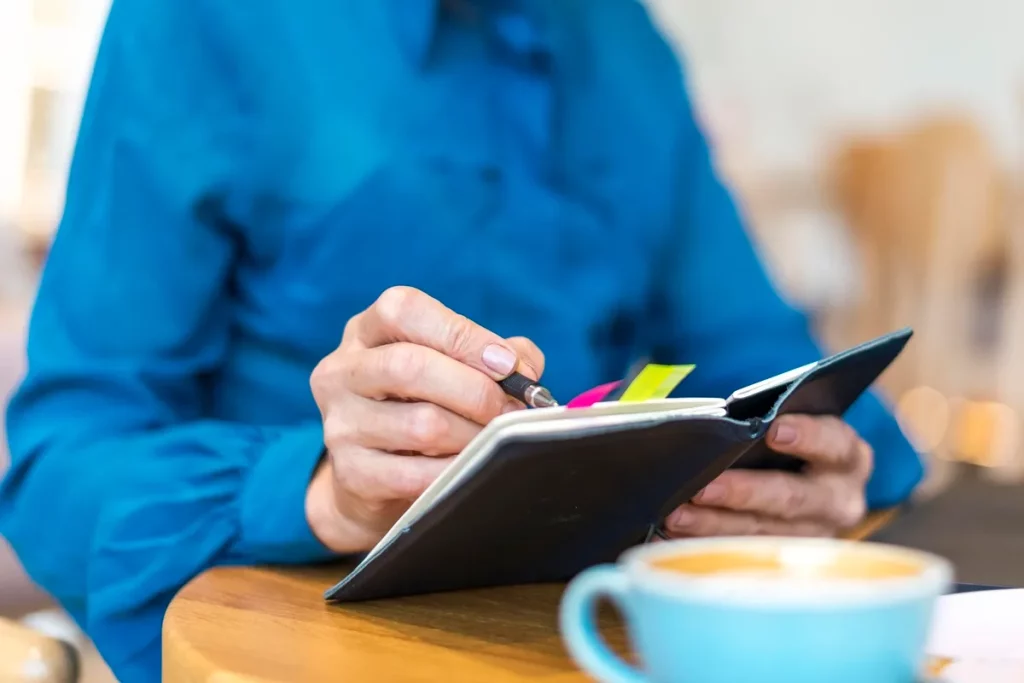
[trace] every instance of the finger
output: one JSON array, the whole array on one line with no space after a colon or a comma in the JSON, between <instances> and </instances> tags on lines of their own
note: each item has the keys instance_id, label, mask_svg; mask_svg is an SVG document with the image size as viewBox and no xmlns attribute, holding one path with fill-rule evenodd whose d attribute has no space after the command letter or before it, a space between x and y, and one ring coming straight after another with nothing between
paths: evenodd
<instances>
[{"instance_id":1,"label":"finger","mask_svg":"<svg viewBox=\"0 0 1024 683\"><path fill-rule=\"evenodd\" d=\"M501 379L509 375L516 367L519 361L514 349L498 335L456 313L422 291L408 287L392 287L384 292L372 306L358 316L354 324L345 332L357 335L363 346L370 348L397 342L408 342L428 347L468 365L495 379Z\"/></svg>"},{"instance_id":2,"label":"finger","mask_svg":"<svg viewBox=\"0 0 1024 683\"><path fill-rule=\"evenodd\" d=\"M665 526L670 535L684 537L767 535L790 536L824 536L831 535L829 528L823 524L805 521L786 521L749 513L703 508L691 505L683 505L666 518Z\"/></svg>"},{"instance_id":3,"label":"finger","mask_svg":"<svg viewBox=\"0 0 1024 683\"><path fill-rule=\"evenodd\" d=\"M831 519L839 504L837 486L813 477L774 471L729 470L725 472L694 497L692 501L697 506L752 513L788 520L811 519Z\"/></svg>"},{"instance_id":4,"label":"finger","mask_svg":"<svg viewBox=\"0 0 1024 683\"><path fill-rule=\"evenodd\" d=\"M826 468L856 472L865 476L869 475L872 467L872 453L869 445L859 437L855 430L841 419L829 416L786 415L778 418L769 430L766 441L773 450L802 458L813 465Z\"/></svg>"},{"instance_id":5,"label":"finger","mask_svg":"<svg viewBox=\"0 0 1024 683\"><path fill-rule=\"evenodd\" d=\"M532 340L524 337L512 337L505 340L517 354L519 361L518 371L534 380L539 380L543 374L545 367L545 356Z\"/></svg>"},{"instance_id":6,"label":"finger","mask_svg":"<svg viewBox=\"0 0 1024 683\"><path fill-rule=\"evenodd\" d=\"M474 436L479 433L481 426L463 417L432 403L407 403L391 401L375 401L355 396L348 404L336 426L329 417L324 426L325 437L356 444L366 448L394 453L409 452L435 457L459 453Z\"/></svg>"},{"instance_id":7,"label":"finger","mask_svg":"<svg viewBox=\"0 0 1024 683\"><path fill-rule=\"evenodd\" d=\"M543 373L545 365L545 359L543 354L537 346L530 340L524 337L513 337L506 340L513 349L515 349L520 360L517 367L517 371L534 380L539 380ZM526 409L526 405L514 398L509 397L507 400L514 410L521 410Z\"/></svg>"},{"instance_id":8,"label":"finger","mask_svg":"<svg viewBox=\"0 0 1024 683\"><path fill-rule=\"evenodd\" d=\"M383 505L396 501L411 501L419 497L450 463L455 456L444 458L409 455L399 455L352 446L332 452L334 474L344 495L371 505Z\"/></svg>"},{"instance_id":9,"label":"finger","mask_svg":"<svg viewBox=\"0 0 1024 683\"><path fill-rule=\"evenodd\" d=\"M507 397L499 384L482 373L433 349L409 343L396 343L370 349L348 356L341 373L348 389L361 396L378 400L397 398L435 404L480 425L485 425L510 407Z\"/></svg>"}]
</instances>

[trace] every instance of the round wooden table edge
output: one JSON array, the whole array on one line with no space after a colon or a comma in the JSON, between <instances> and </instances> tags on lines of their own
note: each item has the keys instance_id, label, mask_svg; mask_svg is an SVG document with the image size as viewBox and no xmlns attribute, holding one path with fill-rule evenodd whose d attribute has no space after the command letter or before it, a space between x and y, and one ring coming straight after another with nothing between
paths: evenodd
<instances>
[{"instance_id":1,"label":"round wooden table edge","mask_svg":"<svg viewBox=\"0 0 1024 683\"><path fill-rule=\"evenodd\" d=\"M165 683L264 683L261 678L224 671L192 645L177 630L181 625L178 614L188 608L190 590L194 590L197 583L207 580L210 573L238 569L230 567L216 567L207 570L196 576L178 591L166 611L161 630L161 680Z\"/></svg>"},{"instance_id":2,"label":"round wooden table edge","mask_svg":"<svg viewBox=\"0 0 1024 683\"><path fill-rule=\"evenodd\" d=\"M162 626L162 680L167 683L266 683L267 679L249 674L243 674L226 671L206 656L178 630L189 622L189 618L181 615L189 610L193 602L198 604L203 602L202 593L209 591L210 578L222 573L233 573L246 570L263 572L268 570L240 567L214 567L191 579L174 597L166 611ZM862 523L841 537L850 540L866 540L897 517L900 509L895 508L876 511L868 515Z\"/></svg>"}]
</instances>

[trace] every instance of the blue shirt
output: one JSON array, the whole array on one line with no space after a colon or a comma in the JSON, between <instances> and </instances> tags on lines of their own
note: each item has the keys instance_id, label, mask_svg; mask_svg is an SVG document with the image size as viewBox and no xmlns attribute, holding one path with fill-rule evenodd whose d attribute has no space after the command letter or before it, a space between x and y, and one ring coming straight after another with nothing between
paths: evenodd
<instances>
[{"instance_id":1,"label":"blue shirt","mask_svg":"<svg viewBox=\"0 0 1024 683\"><path fill-rule=\"evenodd\" d=\"M212 0L115 0L98 55L71 170L65 212L44 273L30 328L28 374L9 406L8 427L13 464L0 496L0 526L33 578L63 604L95 640L121 681L155 680L159 672L161 615L177 589L203 569L219 564L308 562L328 557L304 518L304 489L322 450L321 424L307 383L312 367L336 346L346 321L392 284L414 285L503 336L528 335L547 353L546 384L561 398L620 376L642 355L698 364L683 394L718 396L821 356L802 315L780 299L765 275L697 127L675 58L638 3L628 0L497 1L442 8L436 0L267 0L255 4ZM903 500L920 478L921 464L882 405L873 396L860 402L849 418L877 450L877 468L867 492L874 507Z\"/></svg>"}]
</instances>

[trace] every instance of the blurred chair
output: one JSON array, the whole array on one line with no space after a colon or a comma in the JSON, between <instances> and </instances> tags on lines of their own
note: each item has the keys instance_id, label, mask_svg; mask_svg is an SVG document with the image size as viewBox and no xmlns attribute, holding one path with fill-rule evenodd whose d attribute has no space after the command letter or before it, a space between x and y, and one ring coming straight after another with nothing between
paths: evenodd
<instances>
[{"instance_id":1,"label":"blurred chair","mask_svg":"<svg viewBox=\"0 0 1024 683\"><path fill-rule=\"evenodd\" d=\"M915 339L882 383L895 399L924 384L944 397L991 398L996 389L997 368L993 362L999 334L991 320L997 320L1009 262L1006 257L1008 241L1004 183L996 158L980 129L968 118L949 116L926 119L896 134L848 139L833 160L830 183L836 203L847 222L858 249L863 275L861 300L846 320L843 336L859 341L908 324L916 329ZM941 452L950 443L928 444Z\"/></svg>"},{"instance_id":2,"label":"blurred chair","mask_svg":"<svg viewBox=\"0 0 1024 683\"><path fill-rule=\"evenodd\" d=\"M0 683L76 683L79 679L79 661L77 652L73 646L60 640L49 637L20 624L0 618Z\"/></svg>"}]
</instances>

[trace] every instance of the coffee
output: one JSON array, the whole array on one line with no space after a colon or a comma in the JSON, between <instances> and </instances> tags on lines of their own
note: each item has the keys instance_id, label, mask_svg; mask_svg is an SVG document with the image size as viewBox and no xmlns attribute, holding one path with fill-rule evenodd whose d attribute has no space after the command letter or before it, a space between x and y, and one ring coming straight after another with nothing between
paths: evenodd
<instances>
[{"instance_id":1,"label":"coffee","mask_svg":"<svg viewBox=\"0 0 1024 683\"><path fill-rule=\"evenodd\" d=\"M734 683L741 680L768 683L910 683L920 667L935 599L949 587L953 571L947 560L911 549L845 540L747 536L678 540L640 545L626 553L617 565L600 565L587 570L570 583L563 598L560 620L567 644L576 661L598 680L674 683ZM597 636L596 607L607 598L622 611L643 672L625 673L626 663L616 658Z\"/></svg>"},{"instance_id":2,"label":"coffee","mask_svg":"<svg viewBox=\"0 0 1024 683\"><path fill-rule=\"evenodd\" d=\"M827 580L880 580L908 578L920 575L925 568L920 562L891 553L872 551L845 550L826 554L793 552L791 548L767 549L727 549L723 548L663 556L650 560L650 566L656 570L693 576L716 577L734 576L783 579L792 578Z\"/></svg>"}]
</instances>

